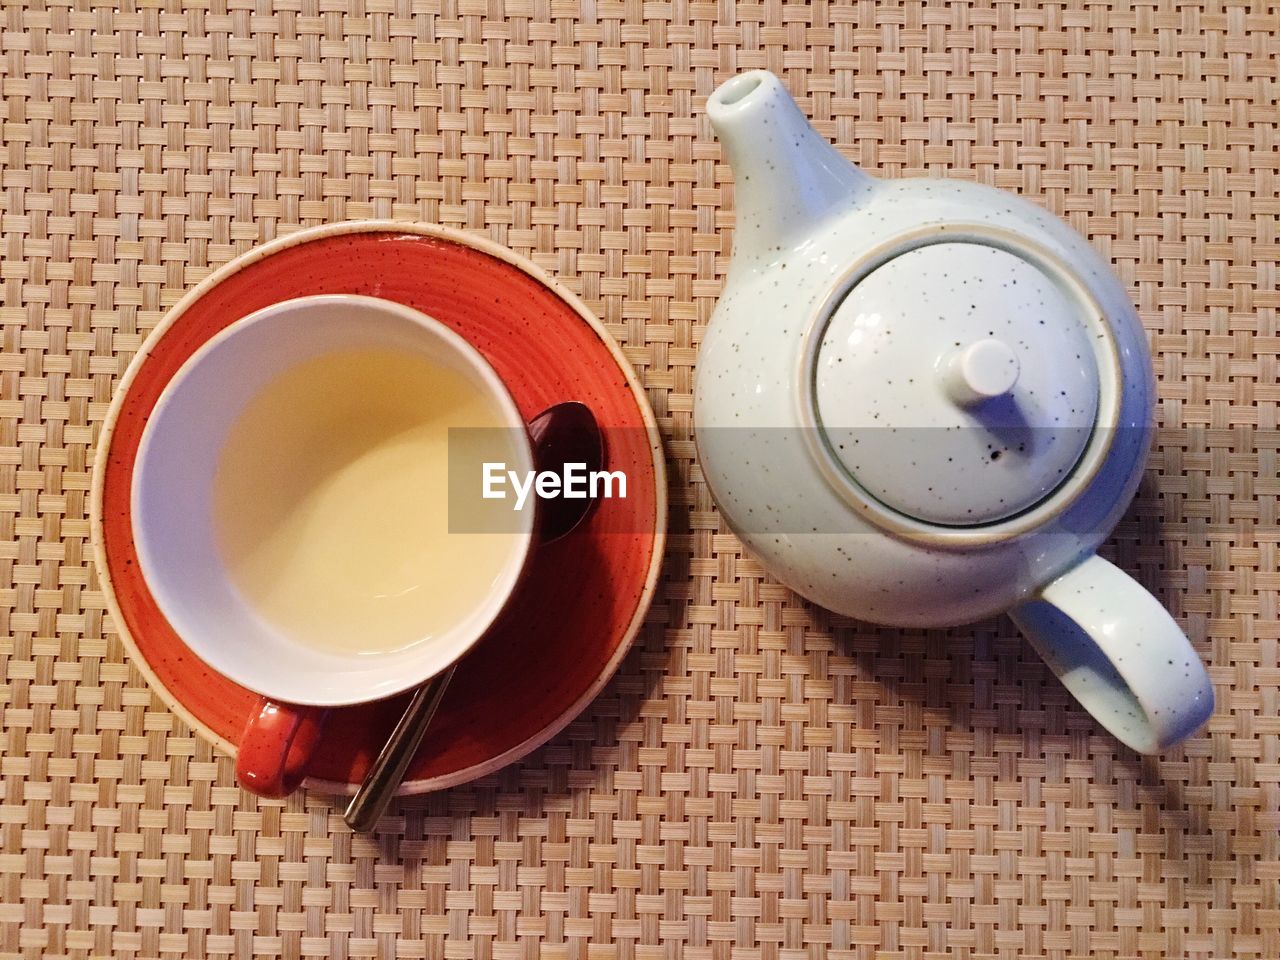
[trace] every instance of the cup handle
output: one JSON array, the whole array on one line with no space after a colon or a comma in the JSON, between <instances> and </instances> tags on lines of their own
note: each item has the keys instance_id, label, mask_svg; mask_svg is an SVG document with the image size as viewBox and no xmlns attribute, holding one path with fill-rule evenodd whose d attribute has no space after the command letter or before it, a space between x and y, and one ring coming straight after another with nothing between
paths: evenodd
<instances>
[{"instance_id":1,"label":"cup handle","mask_svg":"<svg viewBox=\"0 0 1280 960\"><path fill-rule=\"evenodd\" d=\"M322 708L293 705L263 698L246 726L237 752L236 775L241 787L250 792L266 798L282 798L293 792L301 784L319 741L329 710Z\"/></svg>"},{"instance_id":2,"label":"cup handle","mask_svg":"<svg viewBox=\"0 0 1280 960\"><path fill-rule=\"evenodd\" d=\"M1206 722L1213 710L1214 695L1207 671L1184 633L1156 598L1126 573L1095 554L1042 588L1035 597L1012 610L1010 616L1074 697L1115 737L1139 753L1154 754L1187 738Z\"/></svg>"}]
</instances>

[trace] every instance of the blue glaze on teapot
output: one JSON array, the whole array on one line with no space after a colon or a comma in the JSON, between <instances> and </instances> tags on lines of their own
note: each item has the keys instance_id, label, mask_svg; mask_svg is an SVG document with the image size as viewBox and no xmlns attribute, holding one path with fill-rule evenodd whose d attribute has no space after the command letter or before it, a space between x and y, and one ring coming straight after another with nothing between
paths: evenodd
<instances>
[{"instance_id":1,"label":"blue glaze on teapot","mask_svg":"<svg viewBox=\"0 0 1280 960\"><path fill-rule=\"evenodd\" d=\"M811 127L776 75L756 70L729 80L708 99L707 112L734 174L737 224L725 287L701 346L695 388L697 442L704 476L726 521L771 573L803 596L839 613L886 625L953 626L1008 611L1073 694L1117 737L1140 752L1157 752L1195 732L1213 710L1212 689L1201 661L1175 621L1144 588L1094 552L1120 519L1140 481L1151 436L1156 387L1145 335L1125 289L1090 244L1050 213L1007 192L972 183L933 179L877 180L851 164Z\"/></svg>"}]
</instances>

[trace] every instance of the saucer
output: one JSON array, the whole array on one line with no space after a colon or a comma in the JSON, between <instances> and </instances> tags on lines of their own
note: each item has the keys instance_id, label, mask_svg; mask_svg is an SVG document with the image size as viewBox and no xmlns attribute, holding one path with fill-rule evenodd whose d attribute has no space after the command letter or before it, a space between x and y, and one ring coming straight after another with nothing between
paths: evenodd
<instances>
[{"instance_id":1,"label":"saucer","mask_svg":"<svg viewBox=\"0 0 1280 960\"><path fill-rule=\"evenodd\" d=\"M178 302L148 339L119 384L101 435L92 488L92 524L96 564L113 621L135 663L167 706L220 749L232 755L259 697L203 664L164 619L140 574L132 531L130 492L139 439L157 400L182 363L217 332L250 313L281 300L321 293L363 294L403 303L442 321L474 345L502 377L527 420L558 401L581 400L591 408L608 437L609 467L627 476L627 497L601 500L587 523L563 540L540 547L526 578L499 626L463 660L399 793L422 793L461 783L503 767L543 744L581 712L615 672L641 624L657 582L666 529L666 480L661 440L644 392L621 351L582 302L537 267L491 241L432 225L376 221L337 224L304 230L253 249L214 272ZM323 792L350 793L359 782L403 709L406 696L334 710L305 786Z\"/></svg>"}]
</instances>

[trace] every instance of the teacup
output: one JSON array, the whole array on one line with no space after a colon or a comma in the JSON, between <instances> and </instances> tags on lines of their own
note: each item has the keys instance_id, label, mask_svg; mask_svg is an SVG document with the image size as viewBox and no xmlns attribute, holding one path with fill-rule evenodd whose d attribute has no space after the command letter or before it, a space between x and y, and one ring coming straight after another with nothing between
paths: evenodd
<instances>
[{"instance_id":1,"label":"teacup","mask_svg":"<svg viewBox=\"0 0 1280 960\"><path fill-rule=\"evenodd\" d=\"M162 613L194 653L220 673L264 697L240 744L236 771L243 787L267 797L288 794L303 780L329 708L381 699L419 685L468 653L500 616L530 560L536 511L514 511L501 534L470 534L485 539L482 557L437 560L441 489L423 490L420 515L436 517L427 533L414 526L415 507L392 512L382 481L420 463L446 423L421 412L442 389L473 412L490 437L502 437L504 459L517 471L532 472L535 457L523 417L498 375L474 347L443 324L411 308L368 296L326 295L279 302L233 323L193 354L166 387L143 434L133 484L134 533L142 572ZM437 617L428 635L405 634L433 605L414 607L406 598L429 586L430 571L455 577L446 600L460 607ZM346 528L332 530L331 505L350 505L352 490L369 510L346 516ZM372 399L363 401L345 358L365 372ZM382 565L401 579L382 593L374 592ZM350 550L317 557L316 544L350 544ZM362 583L346 601L339 578L347 574ZM306 610L307 595L298 591L314 575L315 607ZM434 373L420 382L415 364Z\"/></svg>"}]
</instances>

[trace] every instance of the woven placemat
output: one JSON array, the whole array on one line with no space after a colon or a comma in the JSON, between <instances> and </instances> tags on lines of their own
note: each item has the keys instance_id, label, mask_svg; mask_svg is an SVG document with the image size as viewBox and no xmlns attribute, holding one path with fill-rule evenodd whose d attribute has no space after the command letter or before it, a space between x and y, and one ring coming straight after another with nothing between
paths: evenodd
<instances>
[{"instance_id":1,"label":"woven placemat","mask_svg":"<svg viewBox=\"0 0 1280 960\"><path fill-rule=\"evenodd\" d=\"M3 351L0 376L0 957L647 958L1280 958L1280 572L1278 241L1280 7L1274 2L635 2L423 0L39 0L2 5L0 204ZM524 761L466 787L397 804L375 836L352 836L324 797L259 802L236 789L231 767L159 704L124 658L88 561L87 495L93 443L117 377L169 304L232 255L302 225L369 216L418 219L485 232L554 272L597 310L642 375L669 445L674 523L663 583L647 629L612 685L565 733ZM1107 552L1161 595L1210 664L1219 702L1209 729L1163 759L1138 759L1094 725L1003 620L945 632L878 630L832 618L774 584L719 521L693 456L690 391L698 341L724 276L732 226L732 180L701 111L707 94L738 69L778 71L821 131L872 171L889 176L949 174L1018 190L1063 215L1112 260L1143 311L1160 375L1159 437L1143 489Z\"/></svg>"}]
</instances>

